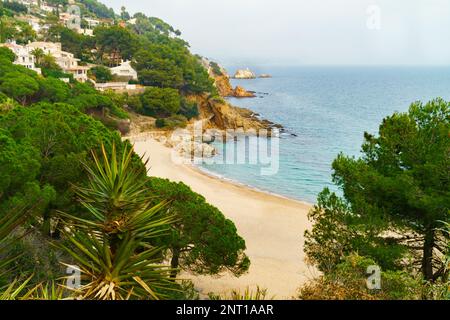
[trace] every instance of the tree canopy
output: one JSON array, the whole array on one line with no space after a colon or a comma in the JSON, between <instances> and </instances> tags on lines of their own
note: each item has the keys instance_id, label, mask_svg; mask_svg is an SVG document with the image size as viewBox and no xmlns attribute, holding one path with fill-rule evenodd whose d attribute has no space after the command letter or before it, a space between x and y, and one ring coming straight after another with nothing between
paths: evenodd
<instances>
[{"instance_id":1,"label":"tree canopy","mask_svg":"<svg viewBox=\"0 0 450 320\"><path fill-rule=\"evenodd\" d=\"M98 83L103 83L111 81L113 78L113 76L109 68L102 66L97 66L93 68L92 67L89 71L89 74L94 77L95 81Z\"/></svg>"},{"instance_id":2,"label":"tree canopy","mask_svg":"<svg viewBox=\"0 0 450 320\"><path fill-rule=\"evenodd\" d=\"M216 208L207 203L204 197L192 191L189 187L182 183L175 183L165 179L149 178L147 185L149 192L157 197L156 202L164 199L170 201L168 212L176 217L172 226L170 234L160 240L167 245L172 254L171 263L173 269L179 268L201 274L216 274L226 271L231 271L234 275L239 276L248 271L250 261L244 252L246 248L245 241L237 234L237 230L233 222L229 220Z\"/></svg>"},{"instance_id":3,"label":"tree canopy","mask_svg":"<svg viewBox=\"0 0 450 320\"><path fill-rule=\"evenodd\" d=\"M160 117L169 116L174 113L176 113L180 110L181 102L181 98L177 90L169 88L148 87L142 95L141 100L143 109L143 113L152 116L158 116Z\"/></svg>"},{"instance_id":4,"label":"tree canopy","mask_svg":"<svg viewBox=\"0 0 450 320\"><path fill-rule=\"evenodd\" d=\"M442 231L444 224L450 222L450 193L449 176L450 160L449 156L450 146L450 103L439 98L424 104L420 102L413 103L407 113L397 113L383 120L377 136L365 133L365 142L362 147L363 157L358 159L340 154L333 164L333 180L342 188L345 200L340 198L326 190L318 197L318 202L310 216L316 223L312 231L306 234L307 238L306 253L324 270L337 265L342 257L352 252L356 252L372 258L380 265L388 269L405 268L405 260L422 272L424 279L431 281L448 276L448 271L441 258L447 250L449 235Z\"/></svg>"}]
</instances>

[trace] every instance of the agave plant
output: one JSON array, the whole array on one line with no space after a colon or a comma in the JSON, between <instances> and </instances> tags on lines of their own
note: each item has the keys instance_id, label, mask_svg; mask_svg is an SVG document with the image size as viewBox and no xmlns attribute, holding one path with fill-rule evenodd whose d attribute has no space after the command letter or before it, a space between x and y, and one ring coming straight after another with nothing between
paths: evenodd
<instances>
[{"instance_id":1,"label":"agave plant","mask_svg":"<svg viewBox=\"0 0 450 320\"><path fill-rule=\"evenodd\" d=\"M33 275L29 277L29 278L22 282L16 279L10 284L7 287L0 291L0 301L3 300L14 300L21 299L27 287L28 283L32 280L33 276ZM30 293L31 291L30 290L26 293Z\"/></svg>"},{"instance_id":2,"label":"agave plant","mask_svg":"<svg viewBox=\"0 0 450 320\"><path fill-rule=\"evenodd\" d=\"M219 295L213 294L209 294L209 298L212 300L234 300L241 301L252 300L256 301L261 300L273 300L275 297L269 298L267 289L263 289L257 286L255 291L251 290L248 286L244 291L238 290L232 290L229 294Z\"/></svg>"},{"instance_id":3,"label":"agave plant","mask_svg":"<svg viewBox=\"0 0 450 320\"><path fill-rule=\"evenodd\" d=\"M51 281L46 283L41 283L37 285L33 288L28 290L27 293L22 296L21 299L26 300L60 300L73 299L71 296L72 292L70 291L64 286L55 282L56 281Z\"/></svg>"},{"instance_id":4,"label":"agave plant","mask_svg":"<svg viewBox=\"0 0 450 320\"><path fill-rule=\"evenodd\" d=\"M73 257L82 274L83 285L75 292L82 299L116 300L129 299L161 299L167 297L162 293L174 289L174 282L170 280L170 268L160 264L162 248L149 245L149 239L160 235L168 230L173 218L164 214L165 202L151 207L151 198L145 187L146 170L144 166L133 165L133 150L125 149L119 158L114 144L110 158L103 145L101 158L92 152L94 163L92 167L85 165L90 180L86 187L74 187L81 204L91 216L87 218L82 218L65 213L60 214L65 223L64 234L70 245L58 244Z\"/></svg>"},{"instance_id":5,"label":"agave plant","mask_svg":"<svg viewBox=\"0 0 450 320\"><path fill-rule=\"evenodd\" d=\"M20 257L18 256L6 257L5 254L6 249L18 238L11 236L13 232L29 218L32 208L24 208L15 208L2 216L0 219L0 278L5 277L11 277L12 271L10 267L11 263ZM33 276L31 276L21 283L17 278L10 284L0 289L0 300L15 300L21 295L31 280ZM38 200L35 205L39 204Z\"/></svg>"},{"instance_id":6,"label":"agave plant","mask_svg":"<svg viewBox=\"0 0 450 320\"><path fill-rule=\"evenodd\" d=\"M26 208L16 208L0 217L0 254L15 240L10 236L16 228L24 223L29 217L31 210L27 210ZM7 265L12 261L7 261L2 259L0 262L0 272Z\"/></svg>"}]
</instances>

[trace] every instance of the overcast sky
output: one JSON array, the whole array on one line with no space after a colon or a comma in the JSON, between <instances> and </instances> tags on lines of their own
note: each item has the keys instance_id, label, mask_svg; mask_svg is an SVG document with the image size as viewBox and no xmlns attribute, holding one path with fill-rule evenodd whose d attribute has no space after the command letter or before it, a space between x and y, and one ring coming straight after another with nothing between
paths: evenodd
<instances>
[{"instance_id":1,"label":"overcast sky","mask_svg":"<svg viewBox=\"0 0 450 320\"><path fill-rule=\"evenodd\" d=\"M215 59L225 64L335 65L450 65L450 0L444 0L144 0L99 0L118 11L123 4L131 14L140 11L148 15L161 18L182 31L182 37L190 43L193 52Z\"/></svg>"}]
</instances>

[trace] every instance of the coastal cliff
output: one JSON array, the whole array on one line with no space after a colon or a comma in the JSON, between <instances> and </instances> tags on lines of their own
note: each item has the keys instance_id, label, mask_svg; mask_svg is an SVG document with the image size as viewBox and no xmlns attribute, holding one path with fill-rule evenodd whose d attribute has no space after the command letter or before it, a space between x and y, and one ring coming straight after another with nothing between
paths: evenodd
<instances>
[{"instance_id":1,"label":"coastal cliff","mask_svg":"<svg viewBox=\"0 0 450 320\"><path fill-rule=\"evenodd\" d=\"M253 129L257 130L264 129L270 130L274 128L282 129L282 126L269 121L259 118L259 115L248 109L233 106L223 99L219 98L212 98L204 93L199 95L189 95L188 100L197 104L199 111L199 119L203 120L206 128L216 128L221 130L230 129L242 129L246 130ZM223 98L232 97L240 98L255 97L255 93L247 90L240 86L233 88L230 81L230 77L226 69L217 63L202 57L201 62L208 73L213 80L219 95Z\"/></svg>"},{"instance_id":2,"label":"coastal cliff","mask_svg":"<svg viewBox=\"0 0 450 320\"><path fill-rule=\"evenodd\" d=\"M189 94L184 97L190 104L197 105L198 115L187 123L188 127L195 121L203 121L203 129L212 129L225 130L230 129L234 130L239 129L246 131L253 129L257 131L264 129L270 131L275 128L282 129L282 126L274 123L268 120L261 119L258 114L249 109L241 108L232 105L222 98L231 97L236 97L240 98L247 97L255 97L254 93L246 90L239 86L233 88L230 82L230 78L227 72L223 67L212 61L202 58L201 62L213 81L219 96L208 93L203 93ZM154 118L132 113L130 130L130 135L135 135L143 132L160 131L156 126Z\"/></svg>"},{"instance_id":3,"label":"coastal cliff","mask_svg":"<svg viewBox=\"0 0 450 320\"><path fill-rule=\"evenodd\" d=\"M240 129L247 130L254 129L256 130L265 129L269 130L275 128L280 128L282 127L267 120L263 120L258 117L259 115L248 109L236 107L221 99L212 99L206 95L192 95L188 97L189 101L197 103L199 110L199 118L203 120L205 128L216 128L221 130L230 129Z\"/></svg>"},{"instance_id":4,"label":"coastal cliff","mask_svg":"<svg viewBox=\"0 0 450 320\"><path fill-rule=\"evenodd\" d=\"M202 64L208 72L209 76L214 80L215 87L216 87L220 96L225 97L250 98L257 96L252 92L248 91L239 85L235 88L231 85L230 78L227 71L221 66L215 62L209 60L205 58L201 60Z\"/></svg>"}]
</instances>

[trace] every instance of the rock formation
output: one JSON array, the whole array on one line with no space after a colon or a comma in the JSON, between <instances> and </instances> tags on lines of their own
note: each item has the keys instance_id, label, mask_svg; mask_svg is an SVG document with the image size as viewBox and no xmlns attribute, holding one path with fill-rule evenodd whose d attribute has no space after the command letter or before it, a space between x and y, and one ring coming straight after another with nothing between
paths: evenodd
<instances>
[{"instance_id":1,"label":"rock formation","mask_svg":"<svg viewBox=\"0 0 450 320\"><path fill-rule=\"evenodd\" d=\"M215 85L218 90L219 94L223 97L231 97L235 95L235 89L233 89L232 85L231 85L229 77L227 76L222 75L222 76L211 75L212 77L215 81Z\"/></svg>"},{"instance_id":2,"label":"rock formation","mask_svg":"<svg viewBox=\"0 0 450 320\"><path fill-rule=\"evenodd\" d=\"M241 86L237 86L234 90L233 92L233 96L236 97L240 98L251 97L256 97L255 93L246 90L242 87Z\"/></svg>"},{"instance_id":3,"label":"rock formation","mask_svg":"<svg viewBox=\"0 0 450 320\"><path fill-rule=\"evenodd\" d=\"M269 130L273 128L279 128L281 127L267 120L262 120L252 111L248 109L236 107L221 99L212 99L205 95L193 95L187 98L190 101L196 102L199 107L200 119L204 120L204 129L218 129L222 130L231 129L242 129L245 131L252 129L258 130L263 129Z\"/></svg>"},{"instance_id":4,"label":"rock formation","mask_svg":"<svg viewBox=\"0 0 450 320\"><path fill-rule=\"evenodd\" d=\"M216 87L220 96L225 97L231 97L246 98L255 97L256 95L252 92L246 90L240 86L233 88L230 82L230 78L226 70L221 66L214 62L210 61L203 57L201 61L202 64L208 72L211 78L214 79Z\"/></svg>"},{"instance_id":5,"label":"rock formation","mask_svg":"<svg viewBox=\"0 0 450 320\"><path fill-rule=\"evenodd\" d=\"M223 133L224 130L234 130L241 129L245 131L254 130L255 132L264 129L269 131L273 129L282 129L282 127L267 120L260 119L259 115L248 109L236 107L219 97L212 97L206 94L193 94L186 97L189 102L194 102L198 105L199 115L197 119L191 121L202 121L203 125L203 130L209 130L213 129ZM223 97L254 97L256 93L250 92L239 86L233 89L230 83L230 79L225 69L216 64L202 58L201 62L214 80L219 93ZM154 130L155 119L154 118L137 115L132 118L131 135ZM210 156L214 156L215 148L209 145L216 137L205 135L201 145L193 145L195 152ZM178 146L179 153L188 153L188 145L187 141L172 141L168 139L167 144L173 147ZM166 139L170 132L165 132Z\"/></svg>"},{"instance_id":6,"label":"rock formation","mask_svg":"<svg viewBox=\"0 0 450 320\"><path fill-rule=\"evenodd\" d=\"M256 77L256 75L248 68L246 69L241 69L237 70L234 76L232 77L235 79L255 79Z\"/></svg>"}]
</instances>

